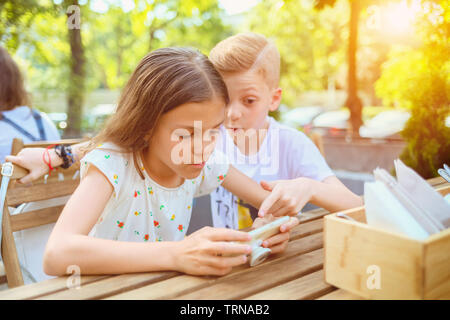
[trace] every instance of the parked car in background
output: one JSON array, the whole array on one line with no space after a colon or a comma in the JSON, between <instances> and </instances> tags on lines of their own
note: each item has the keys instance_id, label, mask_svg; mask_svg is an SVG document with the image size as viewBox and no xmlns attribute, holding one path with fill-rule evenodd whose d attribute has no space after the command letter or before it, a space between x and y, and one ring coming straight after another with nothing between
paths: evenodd
<instances>
[{"instance_id":1,"label":"parked car in background","mask_svg":"<svg viewBox=\"0 0 450 320\"><path fill-rule=\"evenodd\" d=\"M311 123L315 117L324 111L323 107L317 106L306 106L304 107L299 107L288 111L283 113L281 117L281 122L291 127L296 128L300 128L305 126Z\"/></svg>"},{"instance_id":2,"label":"parked car in background","mask_svg":"<svg viewBox=\"0 0 450 320\"><path fill-rule=\"evenodd\" d=\"M365 122L363 126L361 126L359 132L361 137L368 138L380 139L387 138L401 138L399 134L403 129L406 123L411 116L409 112L401 110L388 110L380 113L371 119Z\"/></svg>"},{"instance_id":3,"label":"parked car in background","mask_svg":"<svg viewBox=\"0 0 450 320\"><path fill-rule=\"evenodd\" d=\"M323 136L330 137L345 137L347 130L349 126L348 121L350 117L349 109L340 109L338 110L327 111L320 114L314 118L311 124L306 126L305 129L306 132L313 131L318 133Z\"/></svg>"}]
</instances>

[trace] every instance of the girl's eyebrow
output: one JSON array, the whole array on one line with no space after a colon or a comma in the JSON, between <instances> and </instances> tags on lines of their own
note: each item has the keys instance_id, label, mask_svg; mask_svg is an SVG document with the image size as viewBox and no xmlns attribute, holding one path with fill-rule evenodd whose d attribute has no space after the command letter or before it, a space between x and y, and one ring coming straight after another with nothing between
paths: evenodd
<instances>
[{"instance_id":1,"label":"girl's eyebrow","mask_svg":"<svg viewBox=\"0 0 450 320\"><path fill-rule=\"evenodd\" d=\"M194 125L183 125L179 124L178 126L177 124L177 128L190 129L195 129ZM211 128L217 128L219 127L224 123L225 119L222 119L221 121ZM200 120L195 120L198 121L202 121Z\"/></svg>"}]
</instances>

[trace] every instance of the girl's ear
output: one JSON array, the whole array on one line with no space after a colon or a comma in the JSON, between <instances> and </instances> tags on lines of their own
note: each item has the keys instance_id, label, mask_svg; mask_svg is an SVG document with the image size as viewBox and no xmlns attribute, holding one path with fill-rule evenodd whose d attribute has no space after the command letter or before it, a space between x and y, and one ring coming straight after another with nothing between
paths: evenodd
<instances>
[{"instance_id":1,"label":"girl's ear","mask_svg":"<svg viewBox=\"0 0 450 320\"><path fill-rule=\"evenodd\" d=\"M274 111L278 108L281 102L282 94L282 90L281 88L277 88L272 91L272 93L271 102L269 107L269 111L273 112Z\"/></svg>"}]
</instances>

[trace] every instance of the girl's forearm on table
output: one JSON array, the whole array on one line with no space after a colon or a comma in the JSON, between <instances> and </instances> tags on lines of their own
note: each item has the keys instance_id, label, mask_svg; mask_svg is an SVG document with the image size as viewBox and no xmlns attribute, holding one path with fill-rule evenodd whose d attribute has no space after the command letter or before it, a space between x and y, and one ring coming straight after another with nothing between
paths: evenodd
<instances>
[{"instance_id":1,"label":"girl's forearm on table","mask_svg":"<svg viewBox=\"0 0 450 320\"><path fill-rule=\"evenodd\" d=\"M79 267L81 274L116 274L157 271L170 270L175 270L174 254L171 254L176 247L177 242L156 242L142 243L118 241L96 238L84 235L65 235L63 241L58 244L48 245L44 257L44 270L47 274L59 276L66 274L69 266L75 265Z\"/></svg>"}]
</instances>

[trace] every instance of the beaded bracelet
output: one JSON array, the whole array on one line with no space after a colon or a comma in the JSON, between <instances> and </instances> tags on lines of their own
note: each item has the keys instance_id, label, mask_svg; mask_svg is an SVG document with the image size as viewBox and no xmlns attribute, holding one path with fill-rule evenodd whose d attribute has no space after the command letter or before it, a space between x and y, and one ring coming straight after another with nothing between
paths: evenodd
<instances>
[{"instance_id":1,"label":"beaded bracelet","mask_svg":"<svg viewBox=\"0 0 450 320\"><path fill-rule=\"evenodd\" d=\"M75 161L74 160L74 159L71 147L67 145L56 145L55 148L55 153L63 160L63 164L60 166L65 169L69 168Z\"/></svg>"}]
</instances>

